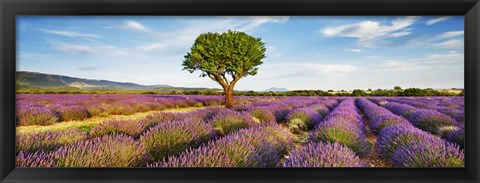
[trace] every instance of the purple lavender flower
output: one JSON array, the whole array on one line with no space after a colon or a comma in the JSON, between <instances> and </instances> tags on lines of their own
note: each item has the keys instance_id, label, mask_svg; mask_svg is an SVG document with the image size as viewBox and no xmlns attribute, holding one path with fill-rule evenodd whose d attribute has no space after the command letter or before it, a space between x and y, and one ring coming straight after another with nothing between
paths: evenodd
<instances>
[{"instance_id":1,"label":"purple lavender flower","mask_svg":"<svg viewBox=\"0 0 480 183\"><path fill-rule=\"evenodd\" d=\"M248 112L250 115L260 122L264 122L275 121L276 118L275 117L270 110L266 107L254 107L256 108L249 109Z\"/></svg>"},{"instance_id":2,"label":"purple lavender flower","mask_svg":"<svg viewBox=\"0 0 480 183\"><path fill-rule=\"evenodd\" d=\"M417 110L412 114L411 118L411 122L417 127L427 131L441 136L442 132L441 128L448 126L456 126L457 122L455 120L448 116L433 110Z\"/></svg>"},{"instance_id":3,"label":"purple lavender flower","mask_svg":"<svg viewBox=\"0 0 480 183\"><path fill-rule=\"evenodd\" d=\"M460 123L464 123L465 119L464 112L463 110L454 109L446 107L437 107L436 110L453 118L458 122Z\"/></svg>"},{"instance_id":4,"label":"purple lavender flower","mask_svg":"<svg viewBox=\"0 0 480 183\"><path fill-rule=\"evenodd\" d=\"M169 155L175 155L189 148L196 147L209 140L215 137L212 128L207 124L199 120L193 119L189 119L184 121L178 121L166 123L161 123L145 132L140 138L140 140L144 146L149 152L151 156L151 161L161 160L163 158Z\"/></svg>"},{"instance_id":5,"label":"purple lavender flower","mask_svg":"<svg viewBox=\"0 0 480 183\"><path fill-rule=\"evenodd\" d=\"M249 110L249 108L253 105L241 104L240 105L236 105L233 107L235 111L241 112Z\"/></svg>"},{"instance_id":6,"label":"purple lavender flower","mask_svg":"<svg viewBox=\"0 0 480 183\"><path fill-rule=\"evenodd\" d=\"M286 119L287 115L288 115L290 110L293 108L286 104L281 101L282 102L277 102L267 107L274 115L276 119L277 122L284 122Z\"/></svg>"},{"instance_id":7,"label":"purple lavender flower","mask_svg":"<svg viewBox=\"0 0 480 183\"><path fill-rule=\"evenodd\" d=\"M221 112L219 113L214 117L210 120L208 122L212 127L213 128L214 128L218 135L223 136L232 132L240 129L254 126L257 124L253 119L251 116L246 113L242 113L231 111L224 111L226 112Z\"/></svg>"},{"instance_id":8,"label":"purple lavender flower","mask_svg":"<svg viewBox=\"0 0 480 183\"><path fill-rule=\"evenodd\" d=\"M161 112L157 112L147 116L143 119L141 121L142 124L143 122L145 130L146 129L152 127L160 123L176 121L182 121L186 119L187 118L191 117L191 115L184 115L177 113Z\"/></svg>"},{"instance_id":9,"label":"purple lavender flower","mask_svg":"<svg viewBox=\"0 0 480 183\"><path fill-rule=\"evenodd\" d=\"M63 146L56 150L51 152L38 151L32 154L20 152L16 159L17 167L137 167L144 166L146 162L149 158L144 147L141 143L126 135L106 135L101 137L85 141L82 141L68 145Z\"/></svg>"},{"instance_id":10,"label":"purple lavender flower","mask_svg":"<svg viewBox=\"0 0 480 183\"><path fill-rule=\"evenodd\" d=\"M363 132L358 128L356 124L346 121L341 120L336 120L336 118L330 118L330 120L319 124L311 134L309 139L316 142L321 141L334 143L335 142L342 144L353 150L355 152L362 156L366 155L369 150L369 144L365 140L365 136Z\"/></svg>"},{"instance_id":11,"label":"purple lavender flower","mask_svg":"<svg viewBox=\"0 0 480 183\"><path fill-rule=\"evenodd\" d=\"M146 129L146 125L143 121L129 120L109 120L111 121L106 121L96 126L89 132L89 136L92 137L99 137L104 135L117 134L125 134L131 136L135 138L138 138L141 133Z\"/></svg>"},{"instance_id":12,"label":"purple lavender flower","mask_svg":"<svg viewBox=\"0 0 480 183\"><path fill-rule=\"evenodd\" d=\"M353 151L346 147L338 143L318 142L320 143L310 143L304 146L300 149L293 152L288 156L283 164L283 167L365 167L366 163L361 160Z\"/></svg>"},{"instance_id":13,"label":"purple lavender flower","mask_svg":"<svg viewBox=\"0 0 480 183\"><path fill-rule=\"evenodd\" d=\"M311 106L308 107L312 108L323 116L326 116L330 113L330 109L322 102Z\"/></svg>"},{"instance_id":14,"label":"purple lavender flower","mask_svg":"<svg viewBox=\"0 0 480 183\"><path fill-rule=\"evenodd\" d=\"M78 120L83 120L89 117L87 110L83 107L78 105L72 105L70 106L63 106L59 108L58 107L58 112L59 112L63 121Z\"/></svg>"},{"instance_id":15,"label":"purple lavender flower","mask_svg":"<svg viewBox=\"0 0 480 183\"><path fill-rule=\"evenodd\" d=\"M302 130L306 130L311 129L319 123L322 119L322 117L319 112L318 112L312 108L306 107L302 107L304 108L299 108L294 110L289 113L287 117L288 125L291 126L295 125L296 126L300 129Z\"/></svg>"},{"instance_id":16,"label":"purple lavender flower","mask_svg":"<svg viewBox=\"0 0 480 183\"><path fill-rule=\"evenodd\" d=\"M365 127L364 122L362 118L358 113L353 98L347 98L340 103L326 118L323 122L317 125L310 135L310 140L314 141L337 142L346 146L362 156L366 154L370 148L369 144L365 140Z\"/></svg>"},{"instance_id":17,"label":"purple lavender flower","mask_svg":"<svg viewBox=\"0 0 480 183\"><path fill-rule=\"evenodd\" d=\"M464 152L457 146L448 142L444 143L426 142L414 142L401 147L396 151L391 160L393 166L398 167L464 167Z\"/></svg>"},{"instance_id":18,"label":"purple lavender flower","mask_svg":"<svg viewBox=\"0 0 480 183\"><path fill-rule=\"evenodd\" d=\"M440 144L444 142L441 138L438 137L426 132L419 129L411 125L405 124L396 124L394 125L388 126L383 129L377 139L377 149L380 155L385 159L390 159L400 147L416 142L425 143Z\"/></svg>"},{"instance_id":19,"label":"purple lavender flower","mask_svg":"<svg viewBox=\"0 0 480 183\"><path fill-rule=\"evenodd\" d=\"M20 151L16 158L16 167L57 167L57 163L56 162L60 155L59 154L51 153L43 151L40 150L33 153L29 153L22 151Z\"/></svg>"},{"instance_id":20,"label":"purple lavender flower","mask_svg":"<svg viewBox=\"0 0 480 183\"><path fill-rule=\"evenodd\" d=\"M370 122L370 128L374 131L372 132L378 133L383 129L388 126L396 124L409 124L410 122L406 120L406 119L396 115L392 114L385 114L383 115L379 115L374 118Z\"/></svg>"},{"instance_id":21,"label":"purple lavender flower","mask_svg":"<svg viewBox=\"0 0 480 183\"><path fill-rule=\"evenodd\" d=\"M221 113L229 112L233 112L230 109L222 107L210 107L204 109L193 111L195 112L191 112L188 114L194 117L199 118L200 118L206 121L210 120L216 116L217 115Z\"/></svg>"},{"instance_id":22,"label":"purple lavender flower","mask_svg":"<svg viewBox=\"0 0 480 183\"><path fill-rule=\"evenodd\" d=\"M177 156L171 156L161 161L146 166L150 167L275 167L280 158L287 153L288 149L292 148L294 144L292 138L292 134L282 128L278 125L273 123L263 123L262 125L237 131L225 137L215 141L212 141L198 148L189 150Z\"/></svg>"},{"instance_id":23,"label":"purple lavender flower","mask_svg":"<svg viewBox=\"0 0 480 183\"><path fill-rule=\"evenodd\" d=\"M464 148L465 142L465 133L463 125L462 127L457 127L450 131L447 131L444 135L443 137L448 141L452 143L456 143L458 145L462 148Z\"/></svg>"},{"instance_id":24,"label":"purple lavender flower","mask_svg":"<svg viewBox=\"0 0 480 183\"><path fill-rule=\"evenodd\" d=\"M417 109L414 107L406 104L402 104L393 102L389 102L384 105L383 106L392 112L398 115L404 116L406 118L410 120L412 115Z\"/></svg>"},{"instance_id":25,"label":"purple lavender flower","mask_svg":"<svg viewBox=\"0 0 480 183\"><path fill-rule=\"evenodd\" d=\"M222 103L224 99L219 96L173 96L151 95L121 94L112 95L106 94L97 94L93 95L87 94L56 94L52 95L44 94L40 95L32 94L17 94L17 115L20 123L28 125L33 125L37 124L41 125L50 124L60 120L57 118L62 117L66 120L80 120L92 116L106 116L112 114L132 114L136 112L141 112L155 110L162 110L168 108L196 106L203 106L218 105ZM243 102L247 100L253 100L250 98L245 99L240 99L239 102ZM54 114L56 110L60 114Z\"/></svg>"},{"instance_id":26,"label":"purple lavender flower","mask_svg":"<svg viewBox=\"0 0 480 183\"><path fill-rule=\"evenodd\" d=\"M18 134L17 132L16 139L16 149L17 153L21 151L28 152L34 152L40 150L47 151L51 151L56 149L64 145L75 143L79 141L86 140L87 138L87 134L77 129L73 129L69 130L57 132L51 132L28 134Z\"/></svg>"},{"instance_id":27,"label":"purple lavender flower","mask_svg":"<svg viewBox=\"0 0 480 183\"><path fill-rule=\"evenodd\" d=\"M59 118L58 114L51 110L45 107L41 107L33 105L23 104L25 105L19 105L17 108L18 125L49 125L54 123L58 121L60 119Z\"/></svg>"},{"instance_id":28,"label":"purple lavender flower","mask_svg":"<svg viewBox=\"0 0 480 183\"><path fill-rule=\"evenodd\" d=\"M380 133L382 129L388 126L395 124L405 124L409 125L411 123L410 122L403 118L394 114L388 110L364 98L358 98L357 101L357 105L363 110L364 114L364 116L370 121L369 126L373 133Z\"/></svg>"}]
</instances>

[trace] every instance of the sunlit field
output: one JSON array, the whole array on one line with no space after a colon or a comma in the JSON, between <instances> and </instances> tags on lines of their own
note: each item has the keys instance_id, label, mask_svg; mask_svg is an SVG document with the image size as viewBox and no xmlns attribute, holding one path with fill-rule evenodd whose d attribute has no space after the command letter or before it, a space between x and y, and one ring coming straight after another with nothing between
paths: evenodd
<instances>
[{"instance_id":1,"label":"sunlit field","mask_svg":"<svg viewBox=\"0 0 480 183\"><path fill-rule=\"evenodd\" d=\"M16 17L17 52L15 85L16 97L16 127L16 167L131 167L154 168L236 167L245 168L315 168L348 167L385 168L440 168L465 167L464 151L465 147L464 20L463 16L26 16Z\"/></svg>"},{"instance_id":2,"label":"sunlit field","mask_svg":"<svg viewBox=\"0 0 480 183\"><path fill-rule=\"evenodd\" d=\"M236 105L230 109L223 107L223 97L213 96L112 95L17 95L17 167L464 167L464 97L250 97L242 96L236 97Z\"/></svg>"}]
</instances>

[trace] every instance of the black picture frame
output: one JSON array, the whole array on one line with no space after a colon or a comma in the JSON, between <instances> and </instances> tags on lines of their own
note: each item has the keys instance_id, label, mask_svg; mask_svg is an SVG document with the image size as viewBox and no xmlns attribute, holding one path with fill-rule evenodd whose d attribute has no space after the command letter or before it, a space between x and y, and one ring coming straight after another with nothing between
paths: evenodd
<instances>
[{"instance_id":1,"label":"black picture frame","mask_svg":"<svg viewBox=\"0 0 480 183\"><path fill-rule=\"evenodd\" d=\"M0 179L2 183L13 182L464 182L479 182L479 165L480 129L478 124L480 112L479 84L480 28L480 4L478 0L275 0L137 0L1 0L0 5L0 40L1 71L0 78ZM260 169L248 168L175 168L164 169L148 168L15 168L15 93L16 49L15 18L19 15L461 15L465 17L465 113L466 117L465 168L427 168L423 169L409 168L295 168L274 169L264 168Z\"/></svg>"}]
</instances>

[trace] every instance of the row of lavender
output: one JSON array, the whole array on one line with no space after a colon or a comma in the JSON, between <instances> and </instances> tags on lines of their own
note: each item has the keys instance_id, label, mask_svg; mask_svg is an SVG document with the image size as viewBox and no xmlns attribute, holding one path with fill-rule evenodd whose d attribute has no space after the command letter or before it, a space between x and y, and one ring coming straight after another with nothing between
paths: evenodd
<instances>
[{"instance_id":1,"label":"row of lavender","mask_svg":"<svg viewBox=\"0 0 480 183\"><path fill-rule=\"evenodd\" d=\"M162 164L176 162L172 160L179 157L173 156L188 149L197 147L210 141L208 144L218 144L216 145L206 145L199 148L200 149L206 146L216 146L225 151L236 151L236 149L227 150L229 148L241 148L241 145L225 145L227 144L244 143L255 146L257 150L262 149L256 146L270 146L267 139L277 143L283 139L286 143L282 143L277 157L281 157L292 144L290 140L292 135L273 122L260 118L261 125L255 122L249 114L258 114L258 109L262 109L260 116L269 116L281 120L291 116L295 108L300 108L321 102L325 102L330 105L336 103L331 100L299 97L269 103L255 102L251 104L250 109L242 112L237 112L222 108L211 108L197 111L186 114L158 113L140 121L117 121L105 122L91 130L89 134L83 134L79 131L56 132L24 136L20 135L17 138L17 152L18 150L17 166L24 167L52 167L77 167L81 166L92 167L98 166L119 167L129 167L142 166L146 162L155 162L159 165L158 160ZM245 139L243 133L261 135L257 138L253 138L254 142ZM276 129L270 135L261 133L263 128L270 129ZM209 162L216 162L215 158L221 158L217 156L205 156L204 158L212 158ZM240 154L233 154L228 158L245 157ZM250 166L250 164L239 163L235 166ZM256 166L274 166L270 163L265 164ZM274 153L269 150L263 153ZM113 157L116 161L109 162ZM106 143L113 143L118 145L110 145ZM172 159L167 162L165 158ZM243 150L236 153L244 153ZM227 139L237 139L232 141ZM125 148L123 152L120 148ZM209 164L204 166L214 166ZM243 131L239 129L248 129Z\"/></svg>"},{"instance_id":2,"label":"row of lavender","mask_svg":"<svg viewBox=\"0 0 480 183\"><path fill-rule=\"evenodd\" d=\"M122 166L144 166L147 162L149 167L273 167L277 166L292 167L362 167L367 165L359 157L365 156L370 146L365 141L365 122L356 106L354 98L305 98L300 97L272 102L254 102L248 105L240 105L235 108L237 112L219 108L214 108L192 112L185 115L161 113L138 122L108 122L96 127L87 135L71 135L79 138L58 138L57 141L68 139L78 139L69 145L64 143L56 146L49 151L25 150L19 153L17 161L19 167L54 166L58 167L101 166L115 167ZM413 126L410 122L363 98L359 98L356 103L370 122L370 129L379 135L377 148L383 158L389 160L395 167L452 167L463 166L463 151L455 145ZM307 144L289 154L297 137L272 121L284 123L294 132L311 130ZM116 146L109 146L104 143L119 143L119 147L129 150L127 154L137 157L124 158L105 156L106 151L110 154L118 152ZM98 149L94 152L81 154L86 149ZM97 156L101 156L99 161L86 161ZM35 143L43 139L27 137ZM124 144L132 144L138 148L129 148ZM119 159L113 163L107 162L111 158ZM33 146L26 143L25 147ZM419 144L428 144L423 147ZM66 132L62 135L72 134ZM165 123L158 121L170 121ZM122 139L121 142L114 139Z\"/></svg>"},{"instance_id":3,"label":"row of lavender","mask_svg":"<svg viewBox=\"0 0 480 183\"><path fill-rule=\"evenodd\" d=\"M170 108L193 107L210 106L221 105L224 101L223 97L219 96L171 96L149 95L132 95L128 94L108 95L99 95L79 94L71 95L67 94L61 95L47 95L19 94L17 97L17 125L48 125L59 121L82 120L94 116L104 116L121 114L124 115L132 114L136 112L142 112L160 110ZM279 99L274 97L241 97L236 97L237 103L249 103L255 100L274 100Z\"/></svg>"},{"instance_id":4,"label":"row of lavender","mask_svg":"<svg viewBox=\"0 0 480 183\"><path fill-rule=\"evenodd\" d=\"M362 167L366 166L366 163L360 159L358 155L363 156L368 152L369 146L365 141L365 128L363 120L355 106L355 98L346 98L339 103L325 118L322 122L316 124L311 132L306 145L297 150L293 151L286 159L283 164L284 167Z\"/></svg>"},{"instance_id":5,"label":"row of lavender","mask_svg":"<svg viewBox=\"0 0 480 183\"><path fill-rule=\"evenodd\" d=\"M386 101L380 98L371 98L371 100L381 105L392 112L405 118L409 121L415 126L423 130L443 138L462 147L464 146L464 124L457 121L451 117L435 110L429 109L418 108L404 103L394 102L389 99L391 101Z\"/></svg>"},{"instance_id":6,"label":"row of lavender","mask_svg":"<svg viewBox=\"0 0 480 183\"><path fill-rule=\"evenodd\" d=\"M430 109L435 110L451 117L457 121L457 122L464 123L465 119L464 112L464 97L450 97L452 98L440 97L430 98L424 97L420 98L402 97L397 98L385 98L386 100L396 102L407 104L418 108L425 109Z\"/></svg>"},{"instance_id":7,"label":"row of lavender","mask_svg":"<svg viewBox=\"0 0 480 183\"><path fill-rule=\"evenodd\" d=\"M430 133L417 128L404 118L396 115L384 108L375 104L364 98L357 98L357 105L363 112L370 125L369 127L372 132L378 135L376 145L376 149L380 154L381 158L389 161L389 163L396 167L464 167L464 153L458 145L444 140ZM344 100L328 115L324 121L317 125L310 135L309 142L300 149L295 151L288 157L284 163L284 167L363 167L367 165L360 157L364 157L369 150L370 146L365 140L366 127L364 121L355 105L355 101L351 97ZM419 110L412 112L421 115L425 111Z\"/></svg>"},{"instance_id":8,"label":"row of lavender","mask_svg":"<svg viewBox=\"0 0 480 183\"><path fill-rule=\"evenodd\" d=\"M420 121L411 122L402 117L394 114L388 110L364 98L357 99L358 106L363 110L366 117L370 122L370 127L374 132L378 134L377 149L382 158L389 160L392 165L398 167L464 167L464 152L456 144L448 142L428 132L422 130L414 126ZM414 115L421 115L422 111L413 111Z\"/></svg>"},{"instance_id":9,"label":"row of lavender","mask_svg":"<svg viewBox=\"0 0 480 183\"><path fill-rule=\"evenodd\" d=\"M290 131L307 130L322 120L322 114L328 114L331 109L337 104L338 99L320 98L307 98L303 101L296 100L290 101L286 108L285 101L277 103L254 103L249 106L238 106L236 110L249 112L254 117L264 122L262 123L263 129L253 128L242 130L219 140L210 142L198 148L187 151L177 156L171 156L163 160L148 165L148 167L276 167L280 166L284 156L294 148L297 137L277 124L280 123L285 124L289 127ZM265 116L271 116L269 121L260 119L267 119ZM272 122L275 119L277 123Z\"/></svg>"}]
</instances>

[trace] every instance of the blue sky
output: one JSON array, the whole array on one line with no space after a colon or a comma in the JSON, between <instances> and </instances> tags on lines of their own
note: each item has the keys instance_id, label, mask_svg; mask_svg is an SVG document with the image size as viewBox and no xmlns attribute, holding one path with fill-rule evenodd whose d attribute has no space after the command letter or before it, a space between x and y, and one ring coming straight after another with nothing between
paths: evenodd
<instances>
[{"instance_id":1,"label":"blue sky","mask_svg":"<svg viewBox=\"0 0 480 183\"><path fill-rule=\"evenodd\" d=\"M142 84L165 84L182 87L203 87L220 88L218 84L208 78L199 78L200 71L192 74L182 70L181 64L185 55L198 35L205 32L223 32L230 29L245 32L255 37L259 37L266 43L267 55L257 75L244 78L238 82L235 88L239 90L261 90L273 87L283 87L289 89L331 89L338 90L390 88L397 85L404 87L437 88L464 88L464 18L460 16L426 16L420 17L406 16L319 16L315 17L301 16L242 17L220 16L151 16L17 16L17 71L31 71L92 79L101 79Z\"/></svg>"}]
</instances>

